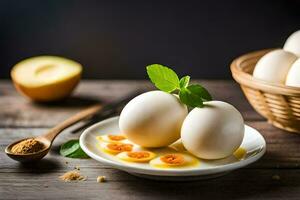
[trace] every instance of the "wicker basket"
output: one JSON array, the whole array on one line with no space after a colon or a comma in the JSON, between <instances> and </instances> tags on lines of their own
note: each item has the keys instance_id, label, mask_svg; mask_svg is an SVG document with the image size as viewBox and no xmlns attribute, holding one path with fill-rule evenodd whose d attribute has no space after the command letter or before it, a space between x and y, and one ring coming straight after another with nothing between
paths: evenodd
<instances>
[{"instance_id":1,"label":"wicker basket","mask_svg":"<svg viewBox=\"0 0 300 200\"><path fill-rule=\"evenodd\" d=\"M268 49L249 53L239 57L232 62L231 66L231 70L233 78L239 83L246 97L255 110L263 116L268 119L268 122L279 128L292 132L300 133L300 88L295 87L291 87L280 84L273 84L254 78L252 75L254 68L258 60L264 55L274 49Z\"/></svg>"}]
</instances>

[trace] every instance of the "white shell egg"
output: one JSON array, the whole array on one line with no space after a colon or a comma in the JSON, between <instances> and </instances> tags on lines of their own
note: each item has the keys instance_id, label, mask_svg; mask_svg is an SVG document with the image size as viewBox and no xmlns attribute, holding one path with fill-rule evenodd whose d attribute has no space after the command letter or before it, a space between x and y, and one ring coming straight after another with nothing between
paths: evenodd
<instances>
[{"instance_id":1,"label":"white shell egg","mask_svg":"<svg viewBox=\"0 0 300 200\"><path fill-rule=\"evenodd\" d=\"M253 75L256 78L273 83L285 84L286 77L289 70L291 66L295 61L298 58L295 54L279 49L270 52L263 56L257 63L254 70Z\"/></svg>"},{"instance_id":2,"label":"white shell egg","mask_svg":"<svg viewBox=\"0 0 300 200\"><path fill-rule=\"evenodd\" d=\"M231 105L225 102L219 101L211 101L203 103L206 105L202 108L194 108L188 115L184 121L182 126L181 133L181 139L183 144L188 151L194 155L200 158L207 159L220 159L228 156L232 154L241 145L244 135L244 121L239 111Z\"/></svg>"},{"instance_id":3,"label":"white shell egg","mask_svg":"<svg viewBox=\"0 0 300 200\"><path fill-rule=\"evenodd\" d=\"M119 123L119 127L122 133L126 135L128 139L137 144L144 147L160 147L167 146L171 144L177 140L180 136L180 131L182 123L186 116L188 112L187 107L179 101L178 97L174 95L165 92L159 91L151 91L142 94L138 96L133 99L125 106L120 115Z\"/></svg>"},{"instance_id":4,"label":"white shell egg","mask_svg":"<svg viewBox=\"0 0 300 200\"><path fill-rule=\"evenodd\" d=\"M298 59L292 66L289 71L286 78L286 85L290 86L299 87L300 87L300 59Z\"/></svg>"},{"instance_id":5,"label":"white shell egg","mask_svg":"<svg viewBox=\"0 0 300 200\"><path fill-rule=\"evenodd\" d=\"M288 51L293 53L300 57L300 30L297 31L290 35L288 39L286 41L283 48L286 51Z\"/></svg>"}]
</instances>

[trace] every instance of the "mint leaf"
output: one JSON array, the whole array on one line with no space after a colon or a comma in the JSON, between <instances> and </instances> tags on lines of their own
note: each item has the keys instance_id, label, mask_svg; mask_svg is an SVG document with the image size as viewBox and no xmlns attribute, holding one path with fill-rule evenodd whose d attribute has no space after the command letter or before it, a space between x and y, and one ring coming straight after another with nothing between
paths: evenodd
<instances>
[{"instance_id":1,"label":"mint leaf","mask_svg":"<svg viewBox=\"0 0 300 200\"><path fill-rule=\"evenodd\" d=\"M191 107L203 107L203 102L212 100L212 98L211 96L206 89L199 85L191 85L185 88L181 88L179 95L180 100L185 104Z\"/></svg>"},{"instance_id":2,"label":"mint leaf","mask_svg":"<svg viewBox=\"0 0 300 200\"><path fill-rule=\"evenodd\" d=\"M187 88L182 88L179 93L179 97L181 102L189 106L190 107L203 107L203 103L202 98L194 94Z\"/></svg>"},{"instance_id":3,"label":"mint leaf","mask_svg":"<svg viewBox=\"0 0 300 200\"><path fill-rule=\"evenodd\" d=\"M80 148L80 146L78 142L78 140L71 140L67 142L62 145L60 149L60 154L64 156L67 156L74 152L79 148Z\"/></svg>"},{"instance_id":4,"label":"mint leaf","mask_svg":"<svg viewBox=\"0 0 300 200\"><path fill-rule=\"evenodd\" d=\"M179 79L176 73L171 69L167 67L157 64L153 64L148 66L147 67L147 73L150 79L155 86L159 89L166 92L170 92L169 93L175 90L180 88L179 83Z\"/></svg>"},{"instance_id":5,"label":"mint leaf","mask_svg":"<svg viewBox=\"0 0 300 200\"><path fill-rule=\"evenodd\" d=\"M88 156L81 148L79 144L79 140L70 140L62 145L60 149L60 154L63 156L73 158L88 158Z\"/></svg>"},{"instance_id":6,"label":"mint leaf","mask_svg":"<svg viewBox=\"0 0 300 200\"><path fill-rule=\"evenodd\" d=\"M196 84L197 85L191 85L187 87L191 92L197 95L202 98L203 101L211 101L212 99L212 97L206 89L200 85Z\"/></svg>"},{"instance_id":7,"label":"mint leaf","mask_svg":"<svg viewBox=\"0 0 300 200\"><path fill-rule=\"evenodd\" d=\"M74 158L89 158L89 156L80 148L79 147L76 151L65 157Z\"/></svg>"},{"instance_id":8,"label":"mint leaf","mask_svg":"<svg viewBox=\"0 0 300 200\"><path fill-rule=\"evenodd\" d=\"M188 86L190 80L190 76L185 76L181 78L179 83L180 87L180 88L184 88Z\"/></svg>"},{"instance_id":9,"label":"mint leaf","mask_svg":"<svg viewBox=\"0 0 300 200\"><path fill-rule=\"evenodd\" d=\"M171 69L162 65L156 64L151 65L147 66L147 73L150 79L155 85L159 89L166 92L170 93L175 91L175 93L179 95L181 102L191 107L204 107L203 102L212 100L212 97L206 89L200 85L189 85L190 80L190 76L183 76L180 80L175 72Z\"/></svg>"}]
</instances>

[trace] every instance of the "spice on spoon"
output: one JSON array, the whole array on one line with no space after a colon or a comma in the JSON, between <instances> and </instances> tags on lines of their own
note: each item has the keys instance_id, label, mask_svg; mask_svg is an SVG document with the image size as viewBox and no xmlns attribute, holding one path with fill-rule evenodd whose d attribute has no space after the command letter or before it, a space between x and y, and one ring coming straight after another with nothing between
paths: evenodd
<instances>
[{"instance_id":1,"label":"spice on spoon","mask_svg":"<svg viewBox=\"0 0 300 200\"><path fill-rule=\"evenodd\" d=\"M22 141L16 144L11 148L11 152L15 154L24 154L35 153L40 151L44 149L45 147L45 145L41 142L33 138L31 138Z\"/></svg>"}]
</instances>

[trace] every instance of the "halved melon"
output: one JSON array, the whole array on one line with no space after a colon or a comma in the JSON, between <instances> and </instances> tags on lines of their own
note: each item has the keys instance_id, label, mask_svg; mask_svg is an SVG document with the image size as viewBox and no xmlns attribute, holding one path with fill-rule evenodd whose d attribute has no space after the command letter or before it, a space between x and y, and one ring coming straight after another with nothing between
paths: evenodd
<instances>
[{"instance_id":1,"label":"halved melon","mask_svg":"<svg viewBox=\"0 0 300 200\"><path fill-rule=\"evenodd\" d=\"M80 79L82 70L82 66L78 63L69 59L64 58L55 56L39 56L26 59L16 64L13 68L11 72L11 76L15 86L17 90L27 97L35 101L39 101L43 102L54 101L62 99L66 97L71 94L71 93L78 83Z\"/></svg>"}]
</instances>

